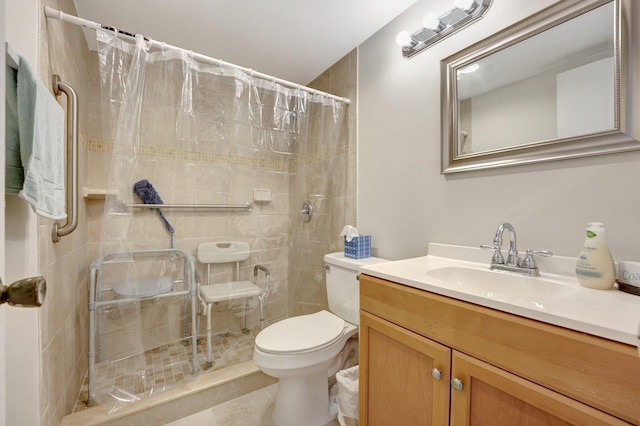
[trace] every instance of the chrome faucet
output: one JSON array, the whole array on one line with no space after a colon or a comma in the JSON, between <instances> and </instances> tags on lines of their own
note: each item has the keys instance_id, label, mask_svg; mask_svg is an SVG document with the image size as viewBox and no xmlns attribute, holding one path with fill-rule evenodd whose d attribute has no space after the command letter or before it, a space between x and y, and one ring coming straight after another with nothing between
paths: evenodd
<instances>
[{"instance_id":1,"label":"chrome faucet","mask_svg":"<svg viewBox=\"0 0 640 426\"><path fill-rule=\"evenodd\" d=\"M494 245L500 247L502 244L502 237L505 229L507 229L509 233L509 237L510 245L508 254L506 262L503 263L508 266L520 266L521 259L518 256L518 252L516 246L516 235L515 230L510 223L503 223L499 225L497 231L493 241Z\"/></svg>"},{"instance_id":2,"label":"chrome faucet","mask_svg":"<svg viewBox=\"0 0 640 426\"><path fill-rule=\"evenodd\" d=\"M533 256L538 255L547 257L553 255L552 252L545 250L536 251L527 249L525 259L522 261L518 255L516 239L516 233L514 227L509 223L506 222L499 225L493 241L493 246L487 245L479 246L483 249L494 250L490 266L491 271L495 269L518 273L530 276L540 276L539 270ZM502 239L505 228L509 233L509 238L510 244L506 262L501 252Z\"/></svg>"}]
</instances>

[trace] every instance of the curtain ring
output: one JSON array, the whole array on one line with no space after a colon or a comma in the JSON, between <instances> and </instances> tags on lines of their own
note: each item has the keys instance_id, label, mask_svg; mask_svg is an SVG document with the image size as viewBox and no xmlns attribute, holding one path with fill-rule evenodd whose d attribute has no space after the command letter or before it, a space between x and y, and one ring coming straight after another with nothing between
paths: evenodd
<instances>
[{"instance_id":1,"label":"curtain ring","mask_svg":"<svg viewBox=\"0 0 640 426\"><path fill-rule=\"evenodd\" d=\"M161 44L160 48L163 55L163 57L166 53L166 44L163 40L163 42L161 42Z\"/></svg>"}]
</instances>

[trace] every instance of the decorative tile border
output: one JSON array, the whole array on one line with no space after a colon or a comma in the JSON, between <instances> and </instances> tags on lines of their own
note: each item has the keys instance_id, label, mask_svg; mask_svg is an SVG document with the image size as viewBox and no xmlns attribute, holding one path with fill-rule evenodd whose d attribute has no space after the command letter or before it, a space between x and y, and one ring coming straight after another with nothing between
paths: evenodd
<instances>
[{"instance_id":1,"label":"decorative tile border","mask_svg":"<svg viewBox=\"0 0 640 426\"><path fill-rule=\"evenodd\" d=\"M151 146L146 146L141 149L140 154L147 157L164 158L174 158L179 160L192 161L197 161L215 164L235 165L244 167L284 171L290 171L297 160L295 155L289 155L283 154L286 160L270 158L245 157L190 150L183 151L172 148L159 148ZM309 164L324 160L338 155L348 153L348 143L341 143L336 145L332 145L306 156L304 163ZM113 153L116 149L112 143L106 143L100 140L90 139L85 139L84 144L88 152L109 153Z\"/></svg>"}]
</instances>

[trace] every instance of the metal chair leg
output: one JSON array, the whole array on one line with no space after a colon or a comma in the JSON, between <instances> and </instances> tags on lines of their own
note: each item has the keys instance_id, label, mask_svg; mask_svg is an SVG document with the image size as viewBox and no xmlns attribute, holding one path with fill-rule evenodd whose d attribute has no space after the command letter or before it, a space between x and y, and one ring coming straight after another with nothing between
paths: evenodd
<instances>
[{"instance_id":1,"label":"metal chair leg","mask_svg":"<svg viewBox=\"0 0 640 426\"><path fill-rule=\"evenodd\" d=\"M212 328L211 313L212 305L210 302L207 306L206 314L207 320L207 357L205 365L205 369L209 369L213 366L212 357Z\"/></svg>"},{"instance_id":2,"label":"metal chair leg","mask_svg":"<svg viewBox=\"0 0 640 426\"><path fill-rule=\"evenodd\" d=\"M262 297L259 297L260 307L260 328L263 329L264 327L264 297L260 296Z\"/></svg>"},{"instance_id":3,"label":"metal chair leg","mask_svg":"<svg viewBox=\"0 0 640 426\"><path fill-rule=\"evenodd\" d=\"M243 334L249 334L250 331L247 326L247 314L248 302L248 298L245 298L244 309L244 321L242 331Z\"/></svg>"}]
</instances>

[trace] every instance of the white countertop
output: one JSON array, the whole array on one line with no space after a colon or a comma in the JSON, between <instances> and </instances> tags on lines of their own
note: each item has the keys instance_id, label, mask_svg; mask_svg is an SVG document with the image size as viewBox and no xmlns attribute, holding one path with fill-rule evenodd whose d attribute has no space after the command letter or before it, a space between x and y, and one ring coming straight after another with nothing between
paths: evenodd
<instances>
[{"instance_id":1,"label":"white countertop","mask_svg":"<svg viewBox=\"0 0 640 426\"><path fill-rule=\"evenodd\" d=\"M360 268L361 272L373 276L445 296L510 313L635 346L639 343L638 335L640 330L640 296L624 293L615 288L610 290L595 290L582 287L575 277L575 258L555 256L550 258L536 258L542 278L555 282L567 291L558 291L559 296L544 294L523 294L514 286L514 292L481 291L481 289L462 286L428 276L427 271L437 268L460 267L488 271L491 254L480 249L431 243L428 256L364 266ZM514 275L513 273L496 271L491 273Z\"/></svg>"}]
</instances>

